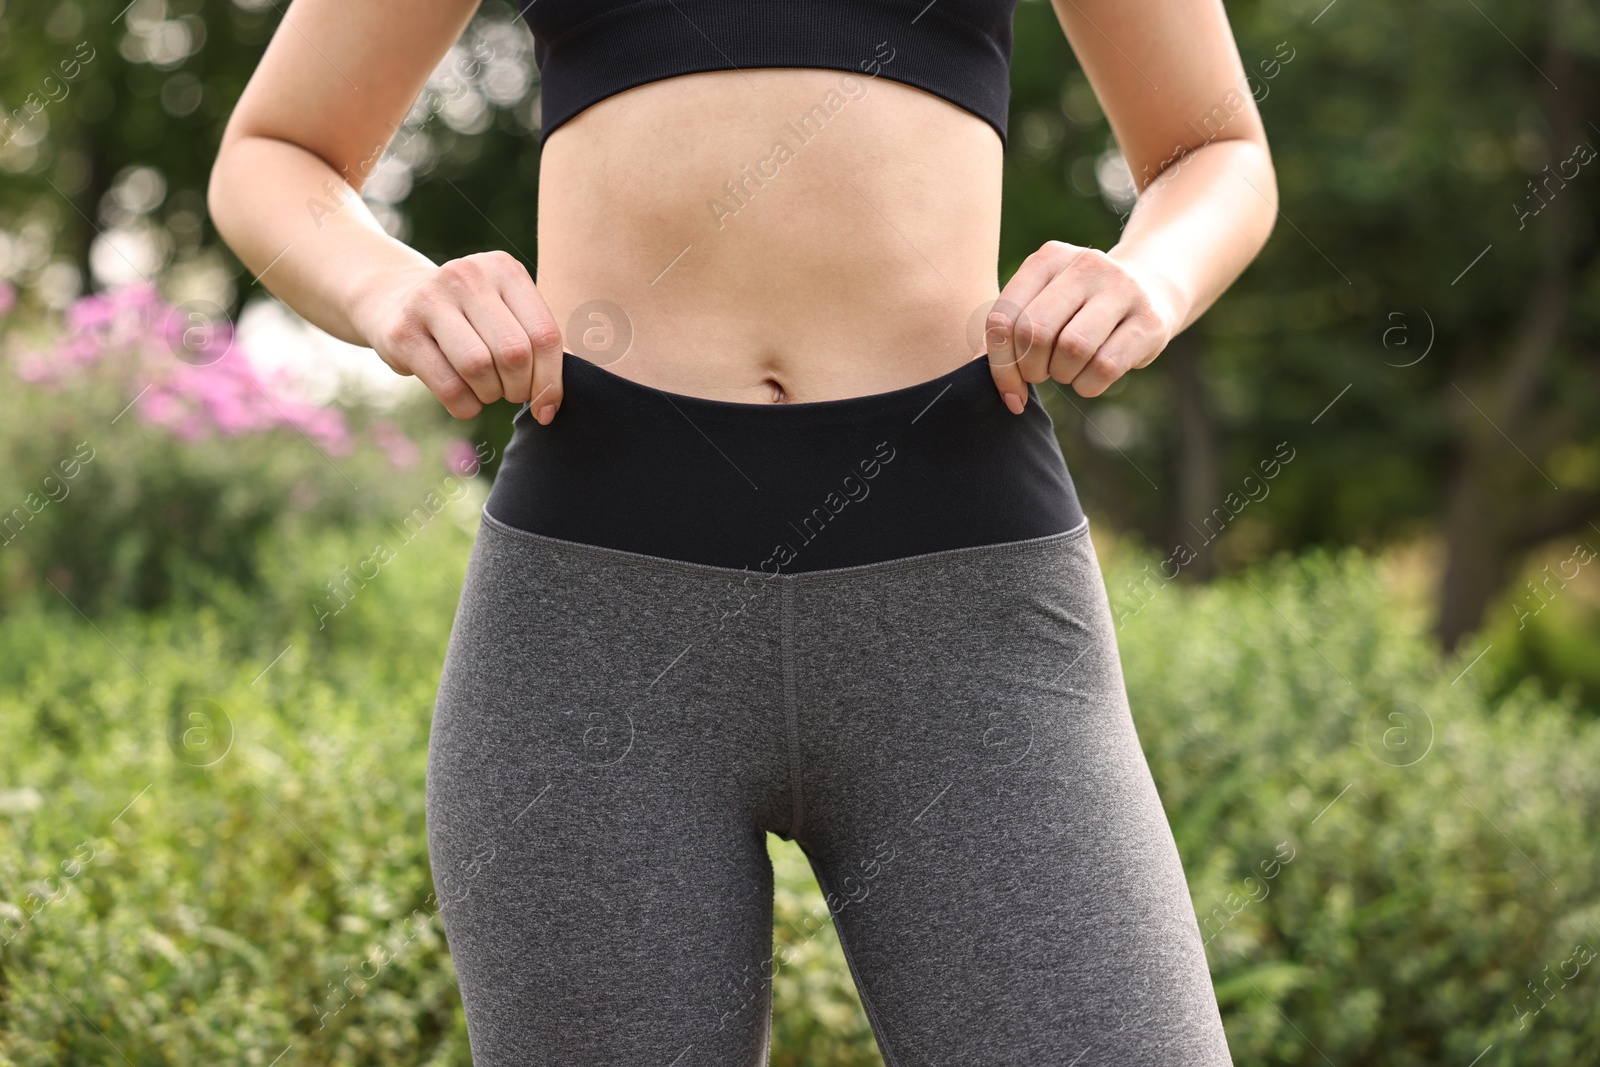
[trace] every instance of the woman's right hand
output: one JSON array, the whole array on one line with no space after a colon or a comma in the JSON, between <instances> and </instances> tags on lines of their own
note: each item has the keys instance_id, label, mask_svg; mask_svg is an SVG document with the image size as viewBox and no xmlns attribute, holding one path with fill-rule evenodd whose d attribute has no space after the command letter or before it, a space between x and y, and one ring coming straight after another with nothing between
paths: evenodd
<instances>
[{"instance_id":1,"label":"woman's right hand","mask_svg":"<svg viewBox=\"0 0 1600 1067\"><path fill-rule=\"evenodd\" d=\"M397 374L417 376L456 419L472 419L486 405L502 398L518 404L531 400L530 409L540 425L551 422L562 401L561 372L564 348L561 334L525 265L502 250L464 256L437 266L406 268L373 281L369 295L349 316L373 349Z\"/></svg>"}]
</instances>

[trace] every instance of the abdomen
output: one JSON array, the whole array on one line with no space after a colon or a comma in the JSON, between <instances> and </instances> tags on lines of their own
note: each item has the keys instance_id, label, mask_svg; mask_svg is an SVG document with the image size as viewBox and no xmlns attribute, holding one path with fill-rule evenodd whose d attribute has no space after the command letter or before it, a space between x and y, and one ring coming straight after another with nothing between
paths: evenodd
<instances>
[{"instance_id":1,"label":"abdomen","mask_svg":"<svg viewBox=\"0 0 1600 1067\"><path fill-rule=\"evenodd\" d=\"M768 402L778 381L792 402L887 391L936 377L981 348L981 309L996 295L1002 147L988 123L936 96L887 79L814 69L759 69L695 74L656 82L604 99L551 133L543 150L539 197L539 284L570 350L633 380L677 392L743 402Z\"/></svg>"}]
</instances>

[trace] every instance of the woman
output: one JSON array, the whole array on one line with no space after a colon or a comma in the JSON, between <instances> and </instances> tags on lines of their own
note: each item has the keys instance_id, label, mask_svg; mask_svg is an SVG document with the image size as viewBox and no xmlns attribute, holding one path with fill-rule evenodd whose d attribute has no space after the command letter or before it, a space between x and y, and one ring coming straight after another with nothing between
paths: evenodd
<instances>
[{"instance_id":1,"label":"woman","mask_svg":"<svg viewBox=\"0 0 1600 1067\"><path fill-rule=\"evenodd\" d=\"M382 232L353 193L472 13L473 0L295 0L232 116L210 186L218 229L260 281L309 320L419 378L458 419L502 399L522 405L475 544L435 705L427 784L430 858L477 1064L763 1064L770 1038L772 883L766 833L798 842L814 867L886 1063L1224 1065L1229 1056L1177 853L1130 718L1106 595L1081 508L1036 387L1048 380L1088 398L1152 359L1240 273L1271 232L1276 194L1269 154L1223 9L1215 0L1057 0L1056 10L1143 194L1112 250L1047 242L999 289L997 259L1013 0L539 0L525 8L543 75L537 283L511 254L489 251L439 265ZM334 214L306 211L330 189L347 198Z\"/></svg>"}]
</instances>

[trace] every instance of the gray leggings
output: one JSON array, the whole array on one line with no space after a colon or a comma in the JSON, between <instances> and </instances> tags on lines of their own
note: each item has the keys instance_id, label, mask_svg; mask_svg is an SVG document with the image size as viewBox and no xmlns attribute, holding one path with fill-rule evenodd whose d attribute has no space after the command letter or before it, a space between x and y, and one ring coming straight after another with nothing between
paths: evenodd
<instances>
[{"instance_id":1,"label":"gray leggings","mask_svg":"<svg viewBox=\"0 0 1600 1067\"><path fill-rule=\"evenodd\" d=\"M477 1064L750 1067L768 1062L773 936L768 831L802 846L825 894L866 1013L888 1066L1212 1067L1231 1063L1178 853L1131 721L1105 588L1086 524L1056 534L818 571L767 575L560 539L508 525L486 513L472 554L440 685L427 766L428 839L435 882Z\"/></svg>"}]
</instances>

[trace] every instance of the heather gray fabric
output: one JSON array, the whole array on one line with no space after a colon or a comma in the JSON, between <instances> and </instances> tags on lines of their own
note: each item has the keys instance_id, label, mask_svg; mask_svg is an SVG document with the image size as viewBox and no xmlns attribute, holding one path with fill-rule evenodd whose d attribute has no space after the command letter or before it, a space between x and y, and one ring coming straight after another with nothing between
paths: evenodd
<instances>
[{"instance_id":1,"label":"heather gray fabric","mask_svg":"<svg viewBox=\"0 0 1600 1067\"><path fill-rule=\"evenodd\" d=\"M1178 854L1130 719L1104 584L1087 530L840 569L772 577L562 541L509 527L485 515L470 563L441 681L429 753L427 807L430 856L476 1064L748 1067L768 1062L772 957L772 872L763 841L768 830L801 843L817 874L888 1067L1207 1066L1231 1064Z\"/></svg>"}]
</instances>

